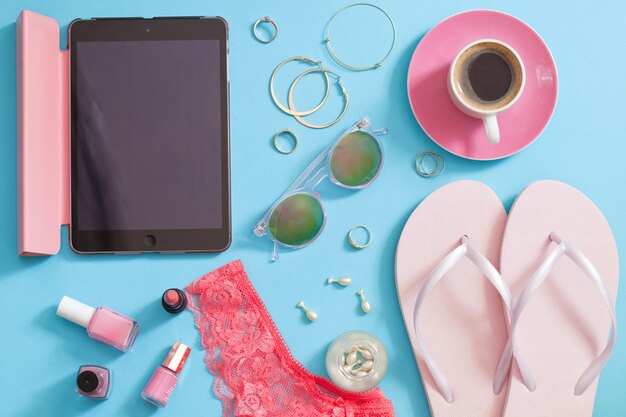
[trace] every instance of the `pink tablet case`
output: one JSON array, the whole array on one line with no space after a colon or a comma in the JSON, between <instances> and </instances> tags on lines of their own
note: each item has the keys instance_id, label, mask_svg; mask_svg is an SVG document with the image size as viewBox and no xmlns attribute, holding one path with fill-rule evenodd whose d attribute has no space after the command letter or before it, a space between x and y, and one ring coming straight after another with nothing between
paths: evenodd
<instances>
[{"instance_id":1,"label":"pink tablet case","mask_svg":"<svg viewBox=\"0 0 626 417\"><path fill-rule=\"evenodd\" d=\"M19 255L26 256L52 255L58 253L60 246L60 226L70 222L69 185L69 90L68 51L60 51L60 32L58 23L54 19L29 11L22 11L16 23L17 137L18 248Z\"/></svg>"}]
</instances>

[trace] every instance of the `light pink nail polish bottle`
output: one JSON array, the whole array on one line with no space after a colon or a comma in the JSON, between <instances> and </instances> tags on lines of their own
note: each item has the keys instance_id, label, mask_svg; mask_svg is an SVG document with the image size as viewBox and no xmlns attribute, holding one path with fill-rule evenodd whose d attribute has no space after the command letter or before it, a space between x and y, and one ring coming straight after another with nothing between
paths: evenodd
<instances>
[{"instance_id":1,"label":"light pink nail polish bottle","mask_svg":"<svg viewBox=\"0 0 626 417\"><path fill-rule=\"evenodd\" d=\"M58 306L56 314L62 317L86 328L89 336L116 348L124 352L128 351L133 345L139 330L139 324L134 320L118 313L106 307L102 307L94 308L64 295Z\"/></svg>"},{"instance_id":2,"label":"light pink nail polish bottle","mask_svg":"<svg viewBox=\"0 0 626 417\"><path fill-rule=\"evenodd\" d=\"M176 341L162 364L156 369L142 393L142 398L147 401L157 406L162 407L166 406L174 389L179 379L178 375L182 370L191 351L189 347Z\"/></svg>"}]
</instances>

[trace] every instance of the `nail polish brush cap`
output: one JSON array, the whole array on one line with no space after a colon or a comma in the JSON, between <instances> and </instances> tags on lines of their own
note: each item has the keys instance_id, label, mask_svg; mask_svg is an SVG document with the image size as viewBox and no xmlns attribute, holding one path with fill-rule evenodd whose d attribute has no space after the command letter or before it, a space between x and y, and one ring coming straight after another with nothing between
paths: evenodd
<instances>
[{"instance_id":1,"label":"nail polish brush cap","mask_svg":"<svg viewBox=\"0 0 626 417\"><path fill-rule=\"evenodd\" d=\"M162 366L171 370L176 373L180 373L184 366L191 351L190 347L187 346L179 342L175 342L164 361L162 362Z\"/></svg>"},{"instance_id":2,"label":"nail polish brush cap","mask_svg":"<svg viewBox=\"0 0 626 417\"><path fill-rule=\"evenodd\" d=\"M84 392L89 393L95 391L98 387L100 382L95 372L88 370L80 373L77 378L77 385L80 390Z\"/></svg>"},{"instance_id":3,"label":"nail polish brush cap","mask_svg":"<svg viewBox=\"0 0 626 417\"><path fill-rule=\"evenodd\" d=\"M91 319L95 313L96 309L90 306L80 302L67 296L64 296L59 303L57 310L57 315L75 323L83 327L87 328Z\"/></svg>"}]
</instances>

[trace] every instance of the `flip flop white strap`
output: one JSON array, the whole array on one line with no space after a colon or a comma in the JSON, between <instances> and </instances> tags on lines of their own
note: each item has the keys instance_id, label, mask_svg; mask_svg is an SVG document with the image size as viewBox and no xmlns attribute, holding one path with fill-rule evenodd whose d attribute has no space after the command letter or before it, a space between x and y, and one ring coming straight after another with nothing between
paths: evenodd
<instances>
[{"instance_id":1,"label":"flip flop white strap","mask_svg":"<svg viewBox=\"0 0 626 417\"><path fill-rule=\"evenodd\" d=\"M426 279L417 296L414 307L414 336L427 368L431 375L439 392L448 403L454 402L452 392L443 374L429 353L426 347L418 325L418 317L420 309L427 295L440 281L462 258L466 257L474 263L489 280L498 292L502 299L506 309L507 319L511 308L511 295L508 287L497 270L488 259L472 247L467 236L463 236L460 245L443 258L434 268ZM494 381L494 392L499 394L506 376L496 375L495 381L503 381L499 385Z\"/></svg>"},{"instance_id":2,"label":"flip flop white strap","mask_svg":"<svg viewBox=\"0 0 626 417\"><path fill-rule=\"evenodd\" d=\"M513 309L509 339L500 363L509 363L514 355L524 383L530 391L535 391L536 385L530 370L516 346L516 328L523 311L535 290L540 287L552 271L560 258L564 255L571 259L588 277L599 291L607 306L611 320L611 331L610 338L604 350L587 368L580 377L574 389L575 396L582 395L600 374L610 356L613 349L616 335L616 316L615 307L611 294L599 272L587 257L581 251L562 239L557 234L553 233L549 237L557 245L547 257L530 279L517 300Z\"/></svg>"}]
</instances>

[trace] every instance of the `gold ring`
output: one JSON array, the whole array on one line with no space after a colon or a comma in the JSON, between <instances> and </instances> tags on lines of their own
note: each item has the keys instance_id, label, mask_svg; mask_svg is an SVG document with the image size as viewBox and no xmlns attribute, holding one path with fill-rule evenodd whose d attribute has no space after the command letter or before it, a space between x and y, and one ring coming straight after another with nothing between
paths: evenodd
<instances>
[{"instance_id":1,"label":"gold ring","mask_svg":"<svg viewBox=\"0 0 626 417\"><path fill-rule=\"evenodd\" d=\"M285 129L280 131L275 134L273 139L274 147L279 153L284 154L290 154L294 152L297 147L298 143L298 139L297 136L292 130L288 129ZM283 135L281 134L286 134L291 136L294 140L294 144L292 148L290 150L286 151L282 149L278 146L277 141L278 136Z\"/></svg>"},{"instance_id":2,"label":"gold ring","mask_svg":"<svg viewBox=\"0 0 626 417\"><path fill-rule=\"evenodd\" d=\"M349 103L349 95L347 90L341 82L341 77L335 73L325 68L313 68L302 73L295 79L290 88L288 97L289 107L292 111L297 112L294 106L293 95L295 87L302 78L307 75L314 72L323 72L326 74L333 74L337 79L337 83L339 86L345 99L345 105L340 115L333 121L324 125L315 125L305 121L301 116L294 115L294 118L301 124L310 128L319 129L325 128L333 125L343 118L347 110Z\"/></svg>"},{"instance_id":3,"label":"gold ring","mask_svg":"<svg viewBox=\"0 0 626 417\"><path fill-rule=\"evenodd\" d=\"M367 247L371 242L372 238L372 234L370 230L367 226L362 225L358 225L351 228L348 234L348 241L350 245L351 246L356 249L363 249ZM365 243L361 244L356 243L353 239L352 235L355 230L360 229L361 229L365 231L367 234L367 239Z\"/></svg>"},{"instance_id":4,"label":"gold ring","mask_svg":"<svg viewBox=\"0 0 626 417\"><path fill-rule=\"evenodd\" d=\"M421 151L416 157L415 164L416 170L419 175L425 178L429 178L437 176L441 174L445 171L446 167L445 159L437 153L433 151ZM426 164L426 159L430 158L435 161L435 166L433 170L429 170Z\"/></svg>"},{"instance_id":5,"label":"gold ring","mask_svg":"<svg viewBox=\"0 0 626 417\"><path fill-rule=\"evenodd\" d=\"M278 35L279 29L278 31L278 27L274 21L268 16L260 18L254 23L253 28L253 34L256 39L260 42L265 43L270 43L275 40ZM274 34L272 38L268 40L260 38L257 32L257 28L259 24L263 23L265 22L270 23L274 28Z\"/></svg>"},{"instance_id":6,"label":"gold ring","mask_svg":"<svg viewBox=\"0 0 626 417\"><path fill-rule=\"evenodd\" d=\"M274 70L270 79L270 92L272 99L277 107L284 112L293 116L305 116L313 113L320 109L326 101L328 97L330 89L330 82L327 73L324 73L326 84L326 91L324 97L317 106L312 109L304 111L296 111L289 109L282 105L276 97L274 89L274 82L275 76L279 69L289 62L295 60L315 65L321 68L321 61L314 61L308 58L298 56L289 58L280 63Z\"/></svg>"}]
</instances>

